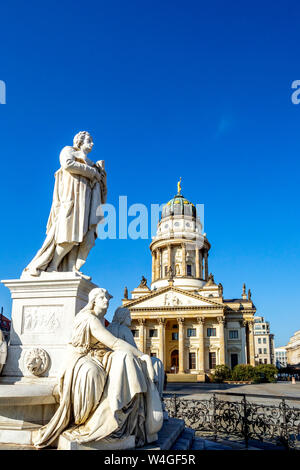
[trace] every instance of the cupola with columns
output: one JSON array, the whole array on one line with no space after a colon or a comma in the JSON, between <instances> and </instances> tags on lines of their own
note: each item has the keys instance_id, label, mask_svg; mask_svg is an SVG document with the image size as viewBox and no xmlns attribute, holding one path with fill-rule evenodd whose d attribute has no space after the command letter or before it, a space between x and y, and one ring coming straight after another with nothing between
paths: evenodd
<instances>
[{"instance_id":1,"label":"cupola with columns","mask_svg":"<svg viewBox=\"0 0 300 470\"><path fill-rule=\"evenodd\" d=\"M208 281L208 254L210 247L206 234L202 233L202 225L194 204L185 198L181 193L181 178L177 185L177 194L163 207L161 217L158 224L157 232L150 245L150 249L152 254L152 276L151 291L166 286L171 282L175 286L194 291L202 287Z\"/></svg>"}]
</instances>

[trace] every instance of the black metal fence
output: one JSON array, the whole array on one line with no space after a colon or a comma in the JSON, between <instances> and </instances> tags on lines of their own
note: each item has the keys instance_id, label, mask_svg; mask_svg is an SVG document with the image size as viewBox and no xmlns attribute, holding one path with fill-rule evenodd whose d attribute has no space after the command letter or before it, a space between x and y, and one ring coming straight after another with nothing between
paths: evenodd
<instances>
[{"instance_id":1,"label":"black metal fence","mask_svg":"<svg viewBox=\"0 0 300 470\"><path fill-rule=\"evenodd\" d=\"M176 394L164 397L164 403L170 417L174 417L183 419L186 425L198 431L202 431L209 432L214 438L228 436L236 436L243 439L247 448L250 440L258 440L261 442L271 442L289 449L299 448L300 444L300 402L299 408L289 406L285 399L277 398L281 401L276 405L271 405L261 404L248 401L245 394L222 394L222 398L218 398L215 392L210 398L204 399L187 399L178 397ZM232 401L226 400L226 395L231 395L238 396L241 400Z\"/></svg>"}]
</instances>

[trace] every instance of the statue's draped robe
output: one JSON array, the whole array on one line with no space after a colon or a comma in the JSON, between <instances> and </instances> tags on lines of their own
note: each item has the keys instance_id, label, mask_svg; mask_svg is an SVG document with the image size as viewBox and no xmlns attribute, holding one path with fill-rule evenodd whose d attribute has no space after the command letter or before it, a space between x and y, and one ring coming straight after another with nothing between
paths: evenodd
<instances>
[{"instance_id":1,"label":"statue's draped robe","mask_svg":"<svg viewBox=\"0 0 300 470\"><path fill-rule=\"evenodd\" d=\"M108 325L107 329L115 336L127 342L132 346L137 347L132 333L129 327L114 320ZM151 357L151 359L155 375L155 383L161 397L163 396L164 383L165 379L165 373L163 364L160 359L155 357Z\"/></svg>"},{"instance_id":2,"label":"statue's draped robe","mask_svg":"<svg viewBox=\"0 0 300 470\"><path fill-rule=\"evenodd\" d=\"M51 444L64 430L63 436L81 443L100 440L106 438L121 438L131 435L135 436L136 446L142 446L147 442L151 442L151 437L161 429L163 417L160 397L155 386L150 380L145 363L131 353L121 350L113 351L109 350L92 336L90 322L96 317L89 311L83 310L76 316L73 332L72 340L66 361L59 379L60 404L56 412L48 424L40 429L36 435L34 445L38 447L44 447Z\"/></svg>"},{"instance_id":3,"label":"statue's draped robe","mask_svg":"<svg viewBox=\"0 0 300 470\"><path fill-rule=\"evenodd\" d=\"M61 167L55 174L55 181L52 206L48 220L46 232L47 235L43 245L26 269L30 271L32 269L46 270L53 257L56 244L71 243L78 245L83 242L85 236L89 230L94 230L96 239L96 228L102 216L100 209L101 204L105 203L107 191L105 179L102 185L97 181L92 188L92 183L98 170L93 167L94 164L89 159L83 160L77 157L78 153L73 147L68 146L63 148L60 154L60 161Z\"/></svg>"}]
</instances>

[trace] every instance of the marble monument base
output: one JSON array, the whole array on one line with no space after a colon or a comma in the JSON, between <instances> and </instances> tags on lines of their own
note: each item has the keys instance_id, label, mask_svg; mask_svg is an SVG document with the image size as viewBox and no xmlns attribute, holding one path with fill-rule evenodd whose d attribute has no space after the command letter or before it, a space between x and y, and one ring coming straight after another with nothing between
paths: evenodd
<instances>
[{"instance_id":1,"label":"marble monument base","mask_svg":"<svg viewBox=\"0 0 300 470\"><path fill-rule=\"evenodd\" d=\"M75 441L72 441L66 437L62 434L58 440L58 444L57 449L60 450L105 450L109 451L120 450L130 450L135 449L135 436L128 436L123 438L117 439L111 439L107 438L99 441L95 441L84 443L79 443Z\"/></svg>"},{"instance_id":2,"label":"marble monument base","mask_svg":"<svg viewBox=\"0 0 300 470\"><path fill-rule=\"evenodd\" d=\"M50 421L58 406L57 400L54 394L54 384L46 383L41 379L36 379L29 382L18 382L14 384L4 383L0 383L0 444L32 445L33 441L33 432Z\"/></svg>"},{"instance_id":3,"label":"marble monument base","mask_svg":"<svg viewBox=\"0 0 300 470\"><path fill-rule=\"evenodd\" d=\"M97 286L91 282L83 279L77 274L70 272L62 272L50 273L42 272L38 278L23 274L21 279L8 280L0 281L10 289L12 300L12 323L7 360L2 372L2 376L10 376L19 380L23 377L32 377L36 376L53 378L57 376L67 344L70 340L73 320L76 314L87 304L89 291Z\"/></svg>"},{"instance_id":4,"label":"marble monument base","mask_svg":"<svg viewBox=\"0 0 300 470\"><path fill-rule=\"evenodd\" d=\"M2 281L10 290L12 298L12 324L7 359L0 378L0 443L31 445L34 431L50 421L58 406L55 387L56 379L64 357L64 352L71 337L72 325L75 315L87 304L89 291L97 286L73 273L42 273L39 277L24 276L20 279Z\"/></svg>"}]
</instances>

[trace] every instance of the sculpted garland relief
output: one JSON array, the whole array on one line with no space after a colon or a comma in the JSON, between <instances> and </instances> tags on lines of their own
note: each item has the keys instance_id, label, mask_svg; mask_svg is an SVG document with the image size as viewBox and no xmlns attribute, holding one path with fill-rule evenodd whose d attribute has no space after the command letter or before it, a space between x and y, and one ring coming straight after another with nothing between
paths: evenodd
<instances>
[{"instance_id":1,"label":"sculpted garland relief","mask_svg":"<svg viewBox=\"0 0 300 470\"><path fill-rule=\"evenodd\" d=\"M23 317L22 334L29 334L54 333L59 330L61 326L60 321L63 315L63 305L59 306L24 306L23 311Z\"/></svg>"}]
</instances>

